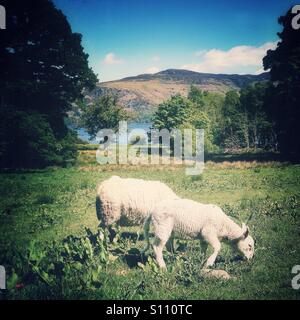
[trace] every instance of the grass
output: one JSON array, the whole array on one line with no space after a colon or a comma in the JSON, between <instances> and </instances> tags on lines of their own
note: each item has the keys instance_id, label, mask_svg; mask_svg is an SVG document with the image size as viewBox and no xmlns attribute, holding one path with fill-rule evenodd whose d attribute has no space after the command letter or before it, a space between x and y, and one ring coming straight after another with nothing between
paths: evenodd
<instances>
[{"instance_id":1,"label":"grass","mask_svg":"<svg viewBox=\"0 0 300 320\"><path fill-rule=\"evenodd\" d=\"M100 166L95 163L95 151L81 151L77 166L72 168L52 168L38 171L1 174L0 189L0 263L7 268L9 289L6 293L7 299L234 299L300 299L300 292L291 288L292 267L300 263L300 165L290 163L246 161L208 162L203 175L198 178L187 177L183 168L179 166ZM168 272L164 273L158 270L151 254L147 257L139 254L144 242L138 236L142 229L137 227L121 227L113 244L102 240L96 241L98 223L95 210L95 190L98 183L112 175L157 180L167 183L179 196L207 203L213 203L222 207L226 213L239 223L247 221L256 243L256 253L252 261L243 261L224 243L216 265L216 269L224 269L236 278L226 281L201 276L201 269L204 259L197 241L179 241L180 248L174 254L164 251Z\"/></svg>"}]
</instances>

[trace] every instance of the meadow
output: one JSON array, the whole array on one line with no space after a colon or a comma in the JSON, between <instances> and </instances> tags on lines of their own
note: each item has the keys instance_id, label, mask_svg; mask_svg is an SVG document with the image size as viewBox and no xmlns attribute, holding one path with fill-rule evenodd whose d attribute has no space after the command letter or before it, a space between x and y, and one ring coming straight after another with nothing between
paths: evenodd
<instances>
[{"instance_id":1,"label":"meadow","mask_svg":"<svg viewBox=\"0 0 300 320\"><path fill-rule=\"evenodd\" d=\"M81 150L76 166L64 168L54 167L43 170L2 173L0 183L0 264L6 267L8 278L5 299L207 299L300 299L300 292L291 288L292 267L300 263L300 165L286 162L264 160L238 161L229 157L226 161L208 161L203 174L198 177L187 177L182 166L122 166L112 165L102 166L95 163L95 150ZM123 226L117 229L113 242L109 242L106 230L98 228L99 222L96 215L95 205L96 185L112 175L157 180L167 183L179 196L206 203L213 203L219 206L238 223L247 222L256 243L256 252L253 260L245 261L227 245L223 244L215 268L226 270L233 278L229 280L206 278L201 272L204 260L198 241L176 241L175 252L164 251L164 255L168 268L167 272L160 271L154 261L152 252L147 256L139 254L143 244L142 229L135 226Z\"/></svg>"}]
</instances>

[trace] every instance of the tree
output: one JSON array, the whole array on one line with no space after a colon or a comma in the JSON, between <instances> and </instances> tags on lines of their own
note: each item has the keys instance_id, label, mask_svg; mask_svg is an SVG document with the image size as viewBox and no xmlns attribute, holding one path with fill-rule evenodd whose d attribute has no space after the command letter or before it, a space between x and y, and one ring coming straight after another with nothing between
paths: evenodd
<instances>
[{"instance_id":1,"label":"tree","mask_svg":"<svg viewBox=\"0 0 300 320\"><path fill-rule=\"evenodd\" d=\"M241 101L241 109L247 122L243 127L248 132L244 134L247 135L248 147L250 146L255 148L257 147L268 148L273 147L276 143L276 135L273 129L273 123L269 119L266 114L265 109L265 99L266 91L269 85L268 83L256 83L246 87L241 90L240 103Z\"/></svg>"},{"instance_id":2,"label":"tree","mask_svg":"<svg viewBox=\"0 0 300 320\"><path fill-rule=\"evenodd\" d=\"M57 140L46 117L34 111L30 113L22 111L17 111L13 113L2 116L0 112L0 140L2 143L0 149L3 154L1 154L1 167L12 167L16 168L25 167L32 167L33 162L37 167L44 167L51 164L65 165L66 161L72 162L77 152L75 144L77 136L69 129L64 139ZM9 123L8 127L5 122Z\"/></svg>"},{"instance_id":3,"label":"tree","mask_svg":"<svg viewBox=\"0 0 300 320\"><path fill-rule=\"evenodd\" d=\"M195 87L197 86L192 85L189 92L188 97L188 99L198 106L199 109L202 110L204 106L204 95L200 88Z\"/></svg>"},{"instance_id":4,"label":"tree","mask_svg":"<svg viewBox=\"0 0 300 320\"><path fill-rule=\"evenodd\" d=\"M233 148L240 148L243 143L244 142L247 147L249 146L248 129L246 128L247 122L246 115L242 114L241 110L240 97L238 92L234 90L231 90L226 93L225 100L223 106L222 112L223 116L223 125L222 123L223 131L223 143L226 147Z\"/></svg>"},{"instance_id":5,"label":"tree","mask_svg":"<svg viewBox=\"0 0 300 320\"><path fill-rule=\"evenodd\" d=\"M177 95L159 105L159 106L154 115L153 119L153 123L154 127L160 130L163 129L167 129L170 131L173 129L178 129L182 130L187 129L205 129L205 151L213 151L215 146L213 144L213 137L211 129L211 122L209 118L206 113L199 108L199 104L195 103L189 99L181 96Z\"/></svg>"},{"instance_id":6,"label":"tree","mask_svg":"<svg viewBox=\"0 0 300 320\"><path fill-rule=\"evenodd\" d=\"M115 129L118 127L119 121L128 119L128 115L122 107L117 105L117 101L116 97L110 95L100 96L94 103L85 105L83 102L80 106L81 111L80 120L80 125L85 128L91 137L95 138L98 132L102 129Z\"/></svg>"},{"instance_id":7,"label":"tree","mask_svg":"<svg viewBox=\"0 0 300 320\"><path fill-rule=\"evenodd\" d=\"M267 91L267 98L266 109L268 114L275 123L275 127L278 137L280 150L286 154L295 155L300 155L300 140L299 142L300 128L299 124L300 116L300 37L300 30L293 29L292 24L292 20L294 16L290 9L285 16L280 17L278 21L283 27L282 32L278 33L280 40L275 50L269 50L266 56L263 60L265 70L270 69L270 73L272 84Z\"/></svg>"},{"instance_id":8,"label":"tree","mask_svg":"<svg viewBox=\"0 0 300 320\"><path fill-rule=\"evenodd\" d=\"M188 99L180 95L172 96L169 100L165 101L158 106L158 108L154 114L153 119L153 123L154 127L160 130L165 129L171 130L176 128L177 129L185 123L187 122L191 115L193 110L193 103Z\"/></svg>"},{"instance_id":9,"label":"tree","mask_svg":"<svg viewBox=\"0 0 300 320\"><path fill-rule=\"evenodd\" d=\"M64 117L74 101L82 98L83 89L92 89L98 80L88 65L88 55L84 53L81 43L81 34L73 33L66 18L60 10L56 9L53 3L49 0L5 0L1 2L5 6L7 13L7 29L0 32L0 107L4 128L1 128L1 139L9 136L14 129L17 131L22 129L22 124L18 120L24 119L32 114L39 115L47 128L48 137L52 136L58 148L52 148L52 141L44 141L45 148L49 147L49 152L54 153L52 158L57 159L61 154L59 145L70 143L70 150L73 150L70 134L64 123ZM35 144L36 140L32 141L21 139L15 141L13 148L5 148L0 151L4 159L1 165L11 163L7 160L16 156L16 151L11 155L12 150L26 149L31 142ZM31 158L32 162L27 160L28 153L24 152L18 162L20 166L40 166L49 162L51 157L47 157L48 161L37 161L38 157ZM0 141L0 147L13 141L9 139ZM15 119L13 129L9 124L5 119ZM29 139L36 139L37 134L25 136ZM33 126L41 135L46 131ZM24 115L20 118L20 112ZM76 153L72 153L73 158Z\"/></svg>"}]
</instances>

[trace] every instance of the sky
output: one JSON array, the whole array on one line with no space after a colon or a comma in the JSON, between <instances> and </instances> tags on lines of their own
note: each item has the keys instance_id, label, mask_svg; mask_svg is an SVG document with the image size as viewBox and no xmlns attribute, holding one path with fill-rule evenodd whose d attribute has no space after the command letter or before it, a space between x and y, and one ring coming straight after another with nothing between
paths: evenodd
<instances>
[{"instance_id":1,"label":"sky","mask_svg":"<svg viewBox=\"0 0 300 320\"><path fill-rule=\"evenodd\" d=\"M185 69L200 72L234 74L257 74L263 72L262 59L268 49L275 48L278 40L277 34L282 28L277 22L278 17L286 12L296 2L287 0L212 0L208 1L198 0L53 0L56 6L63 11L71 25L73 32L80 32L83 36L83 44L85 52L89 54L89 63L101 82L114 80L145 73L154 73L168 69Z\"/></svg>"}]
</instances>

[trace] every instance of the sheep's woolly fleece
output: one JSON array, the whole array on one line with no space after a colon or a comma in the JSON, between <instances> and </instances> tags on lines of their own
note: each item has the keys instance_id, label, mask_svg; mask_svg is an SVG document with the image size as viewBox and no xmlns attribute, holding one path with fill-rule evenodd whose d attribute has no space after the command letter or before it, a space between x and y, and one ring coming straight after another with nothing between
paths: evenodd
<instances>
[{"instance_id":1,"label":"sheep's woolly fleece","mask_svg":"<svg viewBox=\"0 0 300 320\"><path fill-rule=\"evenodd\" d=\"M173 199L178 199L178 197L168 186L161 182L157 181L146 181L141 179L123 178L116 176L112 176L112 177L104 181L98 186L97 195L99 202L102 222L106 225L110 225L118 221L123 214L131 223L138 224L142 224L152 211L156 204L162 200Z\"/></svg>"},{"instance_id":2,"label":"sheep's woolly fleece","mask_svg":"<svg viewBox=\"0 0 300 320\"><path fill-rule=\"evenodd\" d=\"M233 221L223 212L221 208L211 204L203 204L187 199L179 199L174 201L170 200L163 201L158 204L153 214L152 219L155 231L155 235L161 239L169 238L170 227L180 237L196 237L202 230L207 229L211 230L220 238L226 238L230 240L235 240L242 236L243 232L242 228Z\"/></svg>"},{"instance_id":3,"label":"sheep's woolly fleece","mask_svg":"<svg viewBox=\"0 0 300 320\"><path fill-rule=\"evenodd\" d=\"M205 242L211 245L214 250L213 254L209 257L206 263L206 267L210 267L214 264L221 247L220 239L226 238L236 243L238 248L248 259L252 258L254 251L254 240L249 234L249 229L244 223L242 228L240 227L223 212L221 208L210 204L203 204L187 199L178 199L174 200L161 201L154 210L151 218L154 228L154 234L156 238L155 242L153 246L154 251L158 265L162 268L166 268L162 253L164 246L172 234L178 237L196 237L201 236ZM147 241L147 250L149 246L148 228L145 228L145 238ZM150 217L146 222L145 225L149 224Z\"/></svg>"}]
</instances>

